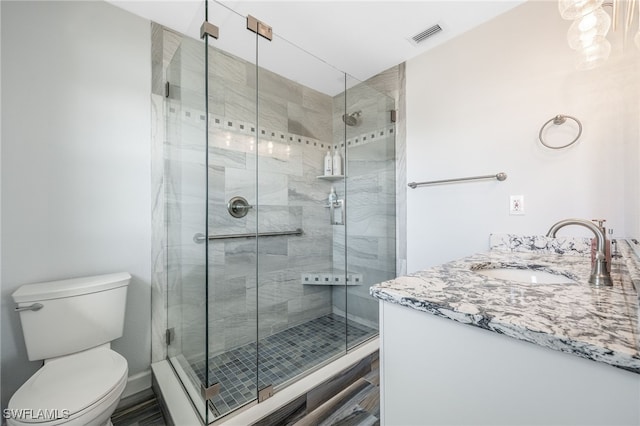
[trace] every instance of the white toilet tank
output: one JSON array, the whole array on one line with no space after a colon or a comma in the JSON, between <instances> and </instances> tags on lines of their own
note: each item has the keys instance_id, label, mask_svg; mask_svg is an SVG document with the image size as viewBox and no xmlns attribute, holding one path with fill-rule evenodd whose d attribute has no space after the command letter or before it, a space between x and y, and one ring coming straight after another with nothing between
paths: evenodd
<instances>
[{"instance_id":1,"label":"white toilet tank","mask_svg":"<svg viewBox=\"0 0 640 426\"><path fill-rule=\"evenodd\" d=\"M131 278L130 274L125 272L111 274L23 285L12 294L13 299L17 303L29 360L33 361L57 357L74 353L110 342L122 336L125 312L127 288ZM32 307L27 310L19 310L27 307ZM39 309L37 304L43 305Z\"/></svg>"}]
</instances>

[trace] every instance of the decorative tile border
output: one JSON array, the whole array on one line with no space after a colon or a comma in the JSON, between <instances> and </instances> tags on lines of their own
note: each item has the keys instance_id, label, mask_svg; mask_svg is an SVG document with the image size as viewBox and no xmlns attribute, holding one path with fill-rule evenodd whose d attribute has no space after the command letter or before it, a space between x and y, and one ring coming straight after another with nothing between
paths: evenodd
<instances>
[{"instance_id":1,"label":"decorative tile border","mask_svg":"<svg viewBox=\"0 0 640 426\"><path fill-rule=\"evenodd\" d=\"M395 134L395 126L389 126L361 134L347 139L346 144L348 146L357 146L364 145L378 141ZM344 148L345 144L344 141L341 141L333 145L333 149Z\"/></svg>"},{"instance_id":2,"label":"decorative tile border","mask_svg":"<svg viewBox=\"0 0 640 426\"><path fill-rule=\"evenodd\" d=\"M259 138L270 141L286 143L296 143L315 148L320 150L345 148L345 141L340 141L336 143L332 143L305 136L257 126L255 124L220 116L213 114L209 114L209 118L212 128L225 130L242 134L253 135L257 133ZM391 125L351 137L346 140L346 146L359 146L364 145L382 140L387 137L395 135L395 126ZM205 122L205 113L194 109L182 108L181 115L183 120L190 121L196 124ZM168 114L176 117L178 114L178 109L173 106L168 106Z\"/></svg>"}]
</instances>

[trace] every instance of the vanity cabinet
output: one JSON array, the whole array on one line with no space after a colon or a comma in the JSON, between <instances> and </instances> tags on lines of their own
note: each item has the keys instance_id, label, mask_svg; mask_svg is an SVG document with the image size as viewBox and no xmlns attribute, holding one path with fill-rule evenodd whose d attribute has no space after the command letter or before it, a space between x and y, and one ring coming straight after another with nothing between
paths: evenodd
<instances>
[{"instance_id":1,"label":"vanity cabinet","mask_svg":"<svg viewBox=\"0 0 640 426\"><path fill-rule=\"evenodd\" d=\"M591 273L590 240L517 235L491 235L490 250L375 285L369 290L380 304L381 372L381 421L386 425L640 425L640 334L638 329L640 274L640 260L630 244L620 244L621 255L616 260L611 276L613 286L605 287L588 284Z\"/></svg>"},{"instance_id":2,"label":"vanity cabinet","mask_svg":"<svg viewBox=\"0 0 640 426\"><path fill-rule=\"evenodd\" d=\"M554 350L437 316L393 303L380 301L381 369L381 424L391 426L404 425L640 425L640 374Z\"/></svg>"}]
</instances>

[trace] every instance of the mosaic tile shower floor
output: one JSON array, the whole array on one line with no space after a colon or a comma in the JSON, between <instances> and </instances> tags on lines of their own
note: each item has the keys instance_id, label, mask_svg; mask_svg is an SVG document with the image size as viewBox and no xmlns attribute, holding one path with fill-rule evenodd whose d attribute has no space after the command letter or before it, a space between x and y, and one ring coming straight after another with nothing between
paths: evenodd
<instances>
[{"instance_id":1,"label":"mosaic tile shower floor","mask_svg":"<svg viewBox=\"0 0 640 426\"><path fill-rule=\"evenodd\" d=\"M252 343L210 358L209 363L209 383L221 383L221 393L212 399L212 409L217 416L223 415L248 402L256 399L256 389L271 385L275 387L320 364L345 350L345 318L334 314L328 314L262 339L259 343L260 354L259 371L256 373L256 344ZM349 346L357 345L377 333L376 330L349 320L347 330ZM205 360L190 365L201 381L204 381Z\"/></svg>"}]
</instances>

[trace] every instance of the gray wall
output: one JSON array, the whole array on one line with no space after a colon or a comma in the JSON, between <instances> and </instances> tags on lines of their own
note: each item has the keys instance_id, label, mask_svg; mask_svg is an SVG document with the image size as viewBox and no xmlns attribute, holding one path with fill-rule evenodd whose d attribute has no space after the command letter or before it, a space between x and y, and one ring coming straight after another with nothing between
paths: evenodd
<instances>
[{"instance_id":1,"label":"gray wall","mask_svg":"<svg viewBox=\"0 0 640 426\"><path fill-rule=\"evenodd\" d=\"M2 123L2 195L1 280L2 408L6 406L11 395L41 364L27 360L19 319L13 312L12 292L23 283L121 271L129 271L133 276L128 295L124 337L113 343L113 348L128 359L130 376L148 370L150 360L150 97L150 23L102 2L1 2L2 7Z\"/></svg>"}]
</instances>

